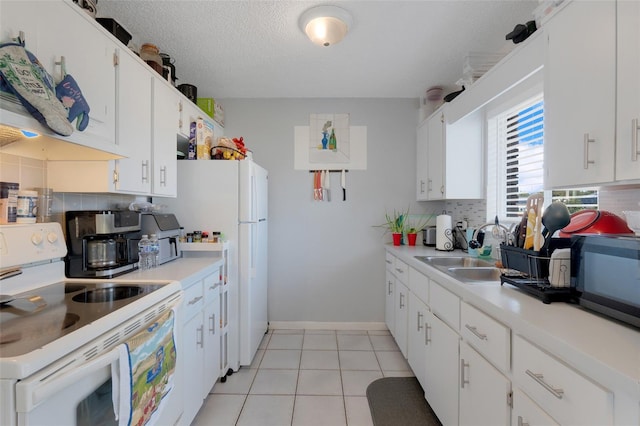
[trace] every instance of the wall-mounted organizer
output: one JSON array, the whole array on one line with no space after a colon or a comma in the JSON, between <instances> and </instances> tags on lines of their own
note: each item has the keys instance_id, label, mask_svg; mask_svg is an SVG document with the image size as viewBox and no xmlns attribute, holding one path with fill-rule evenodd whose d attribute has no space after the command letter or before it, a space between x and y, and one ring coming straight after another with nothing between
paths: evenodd
<instances>
[{"instance_id":1,"label":"wall-mounted organizer","mask_svg":"<svg viewBox=\"0 0 640 426\"><path fill-rule=\"evenodd\" d=\"M313 201L327 201L338 200L341 195L342 201L346 201L346 174L349 171L345 169L327 169L325 170L309 170L309 173L313 174L312 180L313 184ZM335 186L331 184L331 173L336 174L340 174L340 186Z\"/></svg>"}]
</instances>

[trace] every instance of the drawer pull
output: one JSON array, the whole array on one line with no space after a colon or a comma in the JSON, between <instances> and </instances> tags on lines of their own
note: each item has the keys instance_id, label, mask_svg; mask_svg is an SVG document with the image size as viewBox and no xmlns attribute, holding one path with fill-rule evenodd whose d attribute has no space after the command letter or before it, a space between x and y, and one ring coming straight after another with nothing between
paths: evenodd
<instances>
[{"instance_id":1,"label":"drawer pull","mask_svg":"<svg viewBox=\"0 0 640 426\"><path fill-rule=\"evenodd\" d=\"M391 295L392 293L392 282L390 279L388 282L388 295Z\"/></svg>"},{"instance_id":2,"label":"drawer pull","mask_svg":"<svg viewBox=\"0 0 640 426\"><path fill-rule=\"evenodd\" d=\"M417 331L420 331L423 327L423 325L421 325L421 317L423 317L423 314L421 312L417 312Z\"/></svg>"},{"instance_id":3,"label":"drawer pull","mask_svg":"<svg viewBox=\"0 0 640 426\"><path fill-rule=\"evenodd\" d=\"M203 296L199 296L193 299L188 302L189 305L192 305L196 303L203 298Z\"/></svg>"},{"instance_id":4,"label":"drawer pull","mask_svg":"<svg viewBox=\"0 0 640 426\"><path fill-rule=\"evenodd\" d=\"M401 273L405 272L403 270L399 268L395 268L396 271L400 273Z\"/></svg>"},{"instance_id":5,"label":"drawer pull","mask_svg":"<svg viewBox=\"0 0 640 426\"><path fill-rule=\"evenodd\" d=\"M527 369L526 374L532 378L558 399L562 399L564 393L563 389L554 388L546 382L545 383L543 374L538 374L531 371Z\"/></svg>"},{"instance_id":6,"label":"drawer pull","mask_svg":"<svg viewBox=\"0 0 640 426\"><path fill-rule=\"evenodd\" d=\"M392 264L392 261L391 261L387 259L385 259L385 262L388 264Z\"/></svg>"},{"instance_id":7,"label":"drawer pull","mask_svg":"<svg viewBox=\"0 0 640 426\"><path fill-rule=\"evenodd\" d=\"M466 328L470 331L477 337L481 340L487 340L487 335L482 333L478 332L477 327L466 324L465 327Z\"/></svg>"},{"instance_id":8,"label":"drawer pull","mask_svg":"<svg viewBox=\"0 0 640 426\"><path fill-rule=\"evenodd\" d=\"M522 416L518 416L517 421L517 426L529 426L529 423L524 421Z\"/></svg>"},{"instance_id":9,"label":"drawer pull","mask_svg":"<svg viewBox=\"0 0 640 426\"><path fill-rule=\"evenodd\" d=\"M469 367L469 363L465 363L464 359L462 357L460 360L460 385L462 389L464 389L464 385L469 383L469 382L465 377L465 367Z\"/></svg>"}]
</instances>

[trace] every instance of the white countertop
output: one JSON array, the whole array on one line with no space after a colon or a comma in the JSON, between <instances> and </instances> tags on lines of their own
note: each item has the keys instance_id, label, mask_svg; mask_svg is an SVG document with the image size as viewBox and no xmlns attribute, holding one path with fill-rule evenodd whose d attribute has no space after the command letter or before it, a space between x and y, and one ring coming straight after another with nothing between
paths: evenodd
<instances>
[{"instance_id":1,"label":"white countertop","mask_svg":"<svg viewBox=\"0 0 640 426\"><path fill-rule=\"evenodd\" d=\"M223 262L223 257L212 255L207 257L179 258L168 262L150 270L137 270L121 276L121 278L140 280L162 280L191 281L198 278L208 272L209 268L214 268L219 262Z\"/></svg>"},{"instance_id":2,"label":"white countertop","mask_svg":"<svg viewBox=\"0 0 640 426\"><path fill-rule=\"evenodd\" d=\"M623 391L630 397L640 401L640 330L606 318L575 305L562 302L547 304L532 296L508 284L501 286L499 282L492 283L468 284L460 282L447 274L418 260L413 256L458 256L467 254L459 250L446 252L423 246L395 246L389 245L385 248L391 253L417 270L433 277L442 286L501 322L510 327L513 333L522 335L537 345L604 386L615 391Z\"/></svg>"}]
</instances>

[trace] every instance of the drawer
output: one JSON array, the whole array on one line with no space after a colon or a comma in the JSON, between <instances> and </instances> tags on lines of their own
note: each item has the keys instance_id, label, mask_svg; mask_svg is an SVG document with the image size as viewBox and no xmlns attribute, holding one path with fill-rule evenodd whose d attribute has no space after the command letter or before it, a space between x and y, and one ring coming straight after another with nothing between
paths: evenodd
<instances>
[{"instance_id":1,"label":"drawer","mask_svg":"<svg viewBox=\"0 0 640 426\"><path fill-rule=\"evenodd\" d=\"M393 272L397 279L401 281L405 284L409 283L408 282L408 265L404 262L397 258L396 257Z\"/></svg>"},{"instance_id":2,"label":"drawer","mask_svg":"<svg viewBox=\"0 0 640 426\"><path fill-rule=\"evenodd\" d=\"M460 329L460 301L459 297L444 288L434 280L430 280L429 287L429 304L433 313L453 328L457 333Z\"/></svg>"},{"instance_id":3,"label":"drawer","mask_svg":"<svg viewBox=\"0 0 640 426\"><path fill-rule=\"evenodd\" d=\"M192 318L196 314L202 310L204 305L203 283L202 279L193 285L184 290L183 307L184 305L184 320L185 322Z\"/></svg>"},{"instance_id":4,"label":"drawer","mask_svg":"<svg viewBox=\"0 0 640 426\"><path fill-rule=\"evenodd\" d=\"M392 272L394 272L395 258L395 256L394 256L388 252L386 252L385 260L386 264L386 269Z\"/></svg>"},{"instance_id":5,"label":"drawer","mask_svg":"<svg viewBox=\"0 0 640 426\"><path fill-rule=\"evenodd\" d=\"M409 288L420 300L426 304L428 304L429 285L429 281L428 277L411 267L409 267L409 278L408 282Z\"/></svg>"},{"instance_id":6,"label":"drawer","mask_svg":"<svg viewBox=\"0 0 640 426\"><path fill-rule=\"evenodd\" d=\"M204 303L207 304L212 301L219 296L220 289L219 275L216 273L207 276L203 279Z\"/></svg>"},{"instance_id":7,"label":"drawer","mask_svg":"<svg viewBox=\"0 0 640 426\"><path fill-rule=\"evenodd\" d=\"M529 342L517 334L514 338L513 361L513 377L518 386L522 390L560 424L591 425L606 425L613 424L613 394L600 386L551 355Z\"/></svg>"},{"instance_id":8,"label":"drawer","mask_svg":"<svg viewBox=\"0 0 640 426\"><path fill-rule=\"evenodd\" d=\"M514 389L513 394L512 425L515 426L522 426L527 425L534 426L539 425L558 426L558 423L553 420L553 419L522 392L518 389Z\"/></svg>"},{"instance_id":9,"label":"drawer","mask_svg":"<svg viewBox=\"0 0 640 426\"><path fill-rule=\"evenodd\" d=\"M476 308L462 301L461 306L461 333L464 339L480 353L490 362L500 370L504 372L508 372L510 368L510 329L501 323L495 320Z\"/></svg>"}]
</instances>

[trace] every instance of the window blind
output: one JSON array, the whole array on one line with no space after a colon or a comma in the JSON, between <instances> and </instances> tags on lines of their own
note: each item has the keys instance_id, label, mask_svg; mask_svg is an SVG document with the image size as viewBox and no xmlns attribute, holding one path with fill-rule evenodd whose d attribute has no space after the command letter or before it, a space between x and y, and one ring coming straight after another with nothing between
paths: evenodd
<instances>
[{"instance_id":1,"label":"window blind","mask_svg":"<svg viewBox=\"0 0 640 426\"><path fill-rule=\"evenodd\" d=\"M544 104L541 97L537 97L503 114L498 119L498 127L501 134L499 142L504 153L503 172L505 185L504 190L504 197L505 203L503 215L507 218L519 218L525 209L527 197L531 194L542 191L544 182L543 172L544 152L543 146L544 136L543 116L544 112Z\"/></svg>"}]
</instances>

